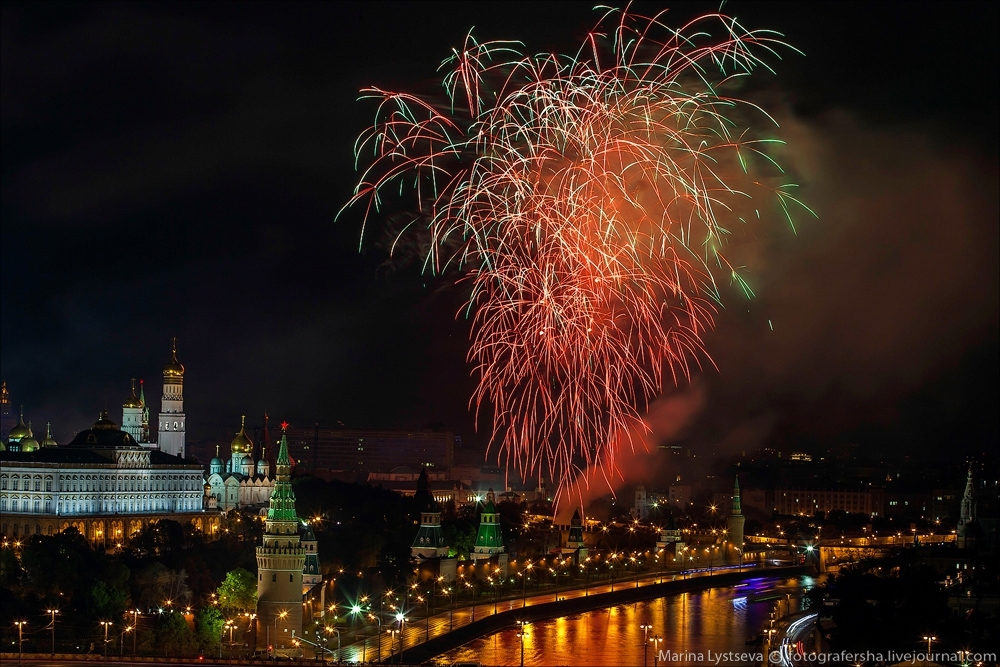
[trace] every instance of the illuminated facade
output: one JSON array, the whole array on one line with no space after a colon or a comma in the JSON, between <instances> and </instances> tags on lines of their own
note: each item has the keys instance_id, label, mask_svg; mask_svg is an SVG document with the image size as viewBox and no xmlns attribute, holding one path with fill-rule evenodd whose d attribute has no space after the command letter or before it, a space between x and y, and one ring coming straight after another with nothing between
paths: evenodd
<instances>
[{"instance_id":1,"label":"illuminated facade","mask_svg":"<svg viewBox=\"0 0 1000 667\"><path fill-rule=\"evenodd\" d=\"M269 441L267 425L268 418L265 413L261 457L255 463L254 458L255 445L245 431L245 416L243 418L240 430L230 444L230 458L225 461L219 456L218 445L216 449L216 456L211 460L206 480L206 494L215 499L216 507L224 511L240 507L263 506L268 503L275 486L275 479L270 476L270 465L266 457L267 445Z\"/></svg>"},{"instance_id":2,"label":"illuminated facade","mask_svg":"<svg viewBox=\"0 0 1000 667\"><path fill-rule=\"evenodd\" d=\"M799 489L777 488L774 493L774 513L781 515L812 516L818 512L823 514L834 511L842 511L848 513L862 513L871 516L879 516L883 514L882 502L883 496L880 490L816 489Z\"/></svg>"},{"instance_id":3,"label":"illuminated facade","mask_svg":"<svg viewBox=\"0 0 1000 667\"><path fill-rule=\"evenodd\" d=\"M20 538L37 534L51 535L73 526L96 545L109 547L135 534L148 524L167 518L183 523L190 523L210 536L218 532L218 516L203 512L203 474L201 468L176 457L140 446L129 433L120 429L104 412L92 428L81 432L68 445L40 447L31 451L7 451L0 453L0 531L6 538Z\"/></svg>"},{"instance_id":4,"label":"illuminated facade","mask_svg":"<svg viewBox=\"0 0 1000 667\"><path fill-rule=\"evenodd\" d=\"M293 636L301 636L303 612L303 580L307 557L307 553L301 542L299 530L300 522L295 510L295 496L290 480L291 468L286 436L283 432L276 462L276 474L275 485L269 501L262 546L256 548L256 557L258 568L257 639L259 649L291 650Z\"/></svg>"},{"instance_id":5,"label":"illuminated facade","mask_svg":"<svg viewBox=\"0 0 1000 667\"><path fill-rule=\"evenodd\" d=\"M161 410L159 416L157 444L161 451L184 458L185 454L186 424L183 403L184 366L177 359L176 337L172 341L172 352L171 361L163 368L163 392L161 400Z\"/></svg>"}]
</instances>

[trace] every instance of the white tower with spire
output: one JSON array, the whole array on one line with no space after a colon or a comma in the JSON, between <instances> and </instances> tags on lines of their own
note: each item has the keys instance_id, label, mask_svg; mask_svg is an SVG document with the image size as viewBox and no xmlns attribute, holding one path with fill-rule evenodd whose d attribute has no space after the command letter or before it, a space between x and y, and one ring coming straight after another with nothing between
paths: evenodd
<instances>
[{"instance_id":1,"label":"white tower with spire","mask_svg":"<svg viewBox=\"0 0 1000 667\"><path fill-rule=\"evenodd\" d=\"M142 402L136 394L135 378L132 378L131 394L124 402L122 408L123 412L121 426L121 430L125 431L130 434L136 442L141 442L142 434L142 417L143 407Z\"/></svg>"},{"instance_id":2,"label":"white tower with spire","mask_svg":"<svg viewBox=\"0 0 1000 667\"><path fill-rule=\"evenodd\" d=\"M164 367L163 374L164 381L158 430L158 445L160 450L166 453L183 457L185 456L185 415L183 409L183 394L184 366L178 362L176 352L176 336L172 341L172 354L171 361Z\"/></svg>"}]
</instances>

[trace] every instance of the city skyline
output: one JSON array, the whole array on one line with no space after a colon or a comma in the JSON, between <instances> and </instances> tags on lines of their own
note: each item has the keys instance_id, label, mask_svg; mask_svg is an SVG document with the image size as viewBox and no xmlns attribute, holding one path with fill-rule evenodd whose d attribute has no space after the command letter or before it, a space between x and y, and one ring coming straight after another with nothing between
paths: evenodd
<instances>
[{"instance_id":1,"label":"city skyline","mask_svg":"<svg viewBox=\"0 0 1000 667\"><path fill-rule=\"evenodd\" d=\"M138 6L123 12L101 5L56 12L5 2L3 126L2 378L38 428L49 420L60 442L127 397L132 376L155 388L173 336L189 375L185 399L190 438L208 441L235 430L240 415L268 414L294 422L389 428L442 424L478 448L488 436L472 429L466 321L455 319L462 295L448 280L422 278L403 252L389 262L374 235L359 254L360 216L350 213L333 223L355 180L350 152L371 111L353 100L362 86L417 83L431 90L436 65L473 25L487 38L521 38L532 50L570 48L597 17L587 6L522 6L538 20L525 28L516 11L500 13L475 3L443 13L389 4L378 20L361 4L335 10L260 6L236 18L215 9ZM768 442L877 445L887 453L934 454L943 442L969 452L995 441L997 347L995 131L974 118L996 116L996 82L980 81L971 63L996 60L993 41L969 37L996 24L995 9L961 5L946 13L874 11L870 25L893 25L910 34L934 34L940 45L931 55L918 40L861 34L838 42L856 18L834 5L728 6L749 27L773 28L804 53L775 62L778 77L757 93L790 134L790 162L820 218L790 236L761 240L747 272L757 296L750 302L729 298L707 345L719 369L705 368L692 384L656 406L653 440L675 437L700 450L736 453ZM981 92L978 108L956 105L926 91L936 79ZM677 20L704 9L684 6L671 11Z\"/></svg>"}]
</instances>

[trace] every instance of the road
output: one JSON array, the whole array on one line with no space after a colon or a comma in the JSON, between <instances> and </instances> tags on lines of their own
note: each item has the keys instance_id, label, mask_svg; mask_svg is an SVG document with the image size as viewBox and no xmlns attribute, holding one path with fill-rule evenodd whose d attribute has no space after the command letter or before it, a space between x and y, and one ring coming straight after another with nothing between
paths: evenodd
<instances>
[{"instance_id":1,"label":"road","mask_svg":"<svg viewBox=\"0 0 1000 667\"><path fill-rule=\"evenodd\" d=\"M793 656L798 652L807 654L811 652L812 648L810 639L815 629L815 624L818 614L814 612L805 614L794 619L780 629L775 638L771 652L772 658L776 652L778 658L777 663L782 667L810 667L812 663Z\"/></svg>"},{"instance_id":2,"label":"road","mask_svg":"<svg viewBox=\"0 0 1000 667\"><path fill-rule=\"evenodd\" d=\"M396 622L383 622L379 638L371 637L349 644L343 643L340 653L341 660L346 662L379 661L399 653L400 647L408 648L432 638L446 634L455 628L462 627L496 612L503 612L560 600L575 598L629 588L686 578L711 576L712 572L721 572L720 567L686 574L666 571L662 573L650 573L639 576L638 580L633 577L587 585L583 588L545 592L495 602L491 601L460 607L403 623L402 637L389 631L399 629ZM349 635L341 628L342 640ZM769 570L761 570L763 575Z\"/></svg>"}]
</instances>

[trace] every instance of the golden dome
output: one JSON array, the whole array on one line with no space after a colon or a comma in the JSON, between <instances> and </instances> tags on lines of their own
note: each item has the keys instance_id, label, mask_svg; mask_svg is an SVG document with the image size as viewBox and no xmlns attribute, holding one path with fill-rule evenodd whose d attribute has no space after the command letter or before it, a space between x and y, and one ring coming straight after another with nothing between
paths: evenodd
<instances>
[{"instance_id":1,"label":"golden dome","mask_svg":"<svg viewBox=\"0 0 1000 667\"><path fill-rule=\"evenodd\" d=\"M92 430L117 430L120 426L109 419L108 411L106 409L100 413L99 420L93 424Z\"/></svg>"},{"instance_id":2,"label":"golden dome","mask_svg":"<svg viewBox=\"0 0 1000 667\"><path fill-rule=\"evenodd\" d=\"M176 352L176 337L172 339L172 357L170 362L163 368L163 375L165 378L174 377L183 378L184 372L185 370L183 365L178 362Z\"/></svg>"},{"instance_id":3,"label":"golden dome","mask_svg":"<svg viewBox=\"0 0 1000 667\"><path fill-rule=\"evenodd\" d=\"M248 453L252 452L254 446L252 441L245 432L245 415L241 417L241 430L231 442L231 454L244 453Z\"/></svg>"},{"instance_id":4,"label":"golden dome","mask_svg":"<svg viewBox=\"0 0 1000 667\"><path fill-rule=\"evenodd\" d=\"M30 436L21 439L19 443L21 452L31 452L39 450L39 444L37 440Z\"/></svg>"},{"instance_id":5,"label":"golden dome","mask_svg":"<svg viewBox=\"0 0 1000 667\"><path fill-rule=\"evenodd\" d=\"M135 380L133 377L132 382L132 388L131 395L123 404L123 408L140 409L144 407L143 404L136 395L135 388Z\"/></svg>"},{"instance_id":6,"label":"golden dome","mask_svg":"<svg viewBox=\"0 0 1000 667\"><path fill-rule=\"evenodd\" d=\"M51 423L47 422L46 436L41 442L41 447L56 447L57 443L52 436L51 431Z\"/></svg>"},{"instance_id":7,"label":"golden dome","mask_svg":"<svg viewBox=\"0 0 1000 667\"><path fill-rule=\"evenodd\" d=\"M10 442L17 442L24 438L31 436L31 429L23 422L23 405L20 412L19 422L9 431L7 440Z\"/></svg>"}]
</instances>

